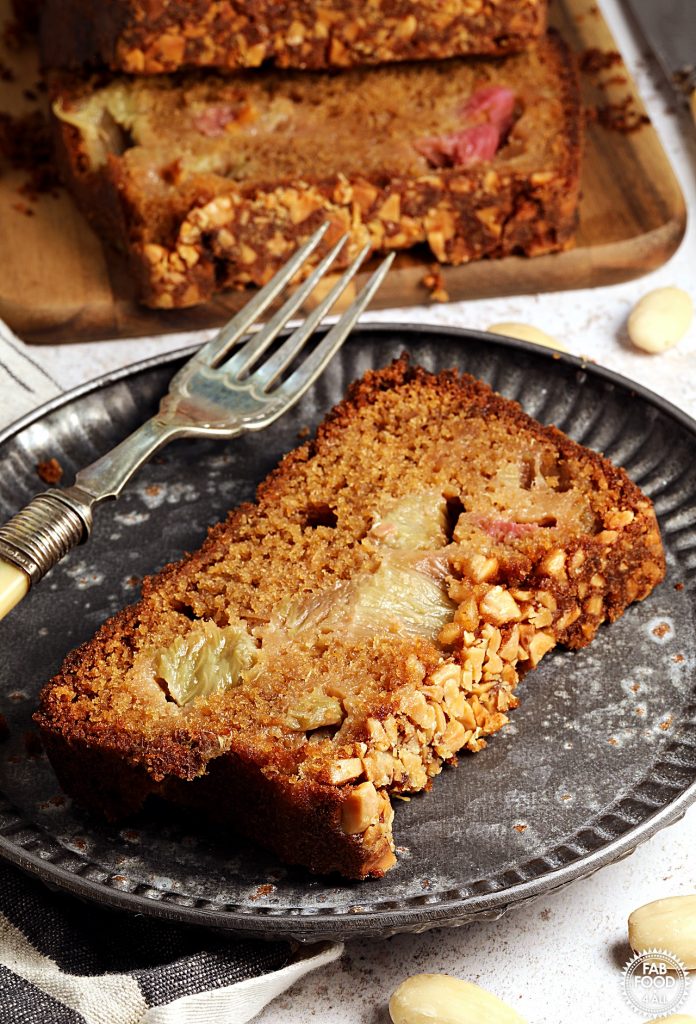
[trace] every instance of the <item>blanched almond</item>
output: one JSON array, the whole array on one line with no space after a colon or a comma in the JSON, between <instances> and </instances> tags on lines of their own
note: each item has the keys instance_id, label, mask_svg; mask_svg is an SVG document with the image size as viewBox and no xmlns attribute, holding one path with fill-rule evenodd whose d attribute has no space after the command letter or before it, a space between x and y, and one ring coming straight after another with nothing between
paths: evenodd
<instances>
[{"instance_id":1,"label":"blanched almond","mask_svg":"<svg viewBox=\"0 0 696 1024\"><path fill-rule=\"evenodd\" d=\"M693 303L689 294L681 289L673 287L664 287L649 292L635 305L628 319L627 328L630 339L639 349L653 354L663 352L677 344L687 332L693 318Z\"/></svg>"},{"instance_id":2,"label":"blanched almond","mask_svg":"<svg viewBox=\"0 0 696 1024\"><path fill-rule=\"evenodd\" d=\"M560 351L569 351L562 343L542 330L532 325L515 322L501 322L490 325L487 329L489 333L505 336L529 342Z\"/></svg>"},{"instance_id":3,"label":"blanched almond","mask_svg":"<svg viewBox=\"0 0 696 1024\"><path fill-rule=\"evenodd\" d=\"M664 950L673 954L680 959L688 970L696 968L696 894L661 899L647 904L633 911L628 920L628 932L629 942L635 953L653 949Z\"/></svg>"},{"instance_id":4,"label":"blanched almond","mask_svg":"<svg viewBox=\"0 0 696 1024\"><path fill-rule=\"evenodd\" d=\"M525 1024L524 1020L515 1011L489 992L470 982L442 974L421 974L410 977L400 984L391 997L389 1011L393 1024Z\"/></svg>"}]
</instances>

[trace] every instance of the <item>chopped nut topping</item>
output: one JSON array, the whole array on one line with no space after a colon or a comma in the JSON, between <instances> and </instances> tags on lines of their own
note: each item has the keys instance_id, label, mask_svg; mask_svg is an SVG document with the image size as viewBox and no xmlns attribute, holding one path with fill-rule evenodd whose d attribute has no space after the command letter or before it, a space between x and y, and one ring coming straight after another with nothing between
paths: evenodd
<instances>
[{"instance_id":1,"label":"chopped nut topping","mask_svg":"<svg viewBox=\"0 0 696 1024\"><path fill-rule=\"evenodd\" d=\"M341 814L341 823L344 832L349 835L356 835L364 832L378 817L382 804L379 794L373 783L368 781L353 788L343 804Z\"/></svg>"},{"instance_id":2,"label":"chopped nut topping","mask_svg":"<svg viewBox=\"0 0 696 1024\"><path fill-rule=\"evenodd\" d=\"M494 586L486 593L479 606L482 616L498 626L510 621L519 621L521 614L519 606L509 592L501 586Z\"/></svg>"}]
</instances>

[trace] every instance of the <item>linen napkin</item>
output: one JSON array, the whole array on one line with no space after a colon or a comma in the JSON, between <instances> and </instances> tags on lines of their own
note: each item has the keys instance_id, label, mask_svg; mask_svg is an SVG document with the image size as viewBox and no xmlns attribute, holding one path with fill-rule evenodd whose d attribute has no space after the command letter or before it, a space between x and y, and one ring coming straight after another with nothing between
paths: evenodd
<instances>
[{"instance_id":1,"label":"linen napkin","mask_svg":"<svg viewBox=\"0 0 696 1024\"><path fill-rule=\"evenodd\" d=\"M2 399L0 406L0 430L7 425L60 393L61 389L29 353L26 347L0 319L0 395Z\"/></svg>"},{"instance_id":2,"label":"linen napkin","mask_svg":"<svg viewBox=\"0 0 696 1024\"><path fill-rule=\"evenodd\" d=\"M106 910L48 890L11 867L0 865L0 1020L34 1024L242 1024L257 1015L266 1004L307 973L340 957L343 947L339 944L326 943L298 949L289 943L241 939L148 918Z\"/></svg>"},{"instance_id":3,"label":"linen napkin","mask_svg":"<svg viewBox=\"0 0 696 1024\"><path fill-rule=\"evenodd\" d=\"M0 1021L27 1024L244 1024L303 975L340 957L344 946L329 942L306 947L286 942L270 942L233 938L221 933L108 910L50 890L9 865L0 863ZM21 341L0 320L0 430L44 402L61 393L61 389L35 361Z\"/></svg>"}]
</instances>

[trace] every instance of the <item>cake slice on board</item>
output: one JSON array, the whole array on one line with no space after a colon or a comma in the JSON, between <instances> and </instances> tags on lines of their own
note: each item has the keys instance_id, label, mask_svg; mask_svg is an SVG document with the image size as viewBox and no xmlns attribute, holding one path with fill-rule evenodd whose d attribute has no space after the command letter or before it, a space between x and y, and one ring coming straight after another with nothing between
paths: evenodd
<instances>
[{"instance_id":1,"label":"cake slice on board","mask_svg":"<svg viewBox=\"0 0 696 1024\"><path fill-rule=\"evenodd\" d=\"M559 643L574 649L591 642L601 622L616 619L630 602L646 597L664 574L663 552L652 504L621 470L551 427L543 427L477 380L451 372L432 375L402 359L356 383L307 444L288 454L260 487L256 503L242 506L211 531L201 550L144 583L142 600L107 622L91 641L68 656L60 672L43 690L38 718L45 746L63 787L82 804L114 820L136 812L151 794L185 805L266 845L285 861L354 878L381 875L395 864L391 795L422 791L460 751L478 751L508 720L519 679Z\"/></svg>"},{"instance_id":2,"label":"cake slice on board","mask_svg":"<svg viewBox=\"0 0 696 1024\"><path fill-rule=\"evenodd\" d=\"M558 35L550 33L534 49L502 59L436 61L332 73L250 72L245 75L95 79L58 79L53 85L58 151L66 182L100 234L126 252L143 301L156 309L198 305L223 288L263 284L323 221L331 222L326 247L347 231L346 262L367 242L375 252L407 249L424 242L438 261L456 265L483 258L520 254L532 256L567 249L573 244L579 195L583 111L572 57Z\"/></svg>"}]
</instances>

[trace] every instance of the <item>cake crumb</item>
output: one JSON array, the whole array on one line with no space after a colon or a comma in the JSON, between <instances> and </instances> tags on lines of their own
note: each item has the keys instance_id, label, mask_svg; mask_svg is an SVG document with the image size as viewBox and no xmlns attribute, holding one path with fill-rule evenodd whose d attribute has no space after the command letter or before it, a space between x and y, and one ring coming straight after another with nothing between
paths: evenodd
<instances>
[{"instance_id":1,"label":"cake crumb","mask_svg":"<svg viewBox=\"0 0 696 1024\"><path fill-rule=\"evenodd\" d=\"M55 457L49 459L41 462L36 465L37 474L42 481L47 484L52 485L58 484L62 480L64 473L63 467Z\"/></svg>"},{"instance_id":2,"label":"cake crumb","mask_svg":"<svg viewBox=\"0 0 696 1024\"><path fill-rule=\"evenodd\" d=\"M438 302L449 302L450 296L445 286L444 278L440 268L434 265L430 267L422 279L423 286L429 290L431 300Z\"/></svg>"},{"instance_id":3,"label":"cake crumb","mask_svg":"<svg viewBox=\"0 0 696 1024\"><path fill-rule=\"evenodd\" d=\"M12 204L12 208L17 212L25 216L30 217L35 216L35 212L27 203L23 202L17 202Z\"/></svg>"},{"instance_id":4,"label":"cake crumb","mask_svg":"<svg viewBox=\"0 0 696 1024\"><path fill-rule=\"evenodd\" d=\"M26 172L27 177L18 190L19 194L30 201L36 200L40 195L50 195L57 198L60 181L55 163L53 144L50 127L47 119L41 111L37 110L22 116L14 116L6 112L0 112L0 156L14 169Z\"/></svg>"},{"instance_id":5,"label":"cake crumb","mask_svg":"<svg viewBox=\"0 0 696 1024\"><path fill-rule=\"evenodd\" d=\"M594 47L590 47L584 51L580 56L580 68L583 73L590 75L595 75L602 71L622 63L622 56L616 51L604 51Z\"/></svg>"},{"instance_id":6,"label":"cake crumb","mask_svg":"<svg viewBox=\"0 0 696 1024\"><path fill-rule=\"evenodd\" d=\"M250 901L255 901L263 897L271 894L275 890L275 886L269 883L266 883L258 886L254 893L249 898Z\"/></svg>"},{"instance_id":7,"label":"cake crumb","mask_svg":"<svg viewBox=\"0 0 696 1024\"><path fill-rule=\"evenodd\" d=\"M634 96L628 95L622 100L602 105L590 106L586 108L586 119L589 124L598 124L607 129L616 131L622 134L630 134L651 123L648 115L638 109L635 104Z\"/></svg>"}]
</instances>

